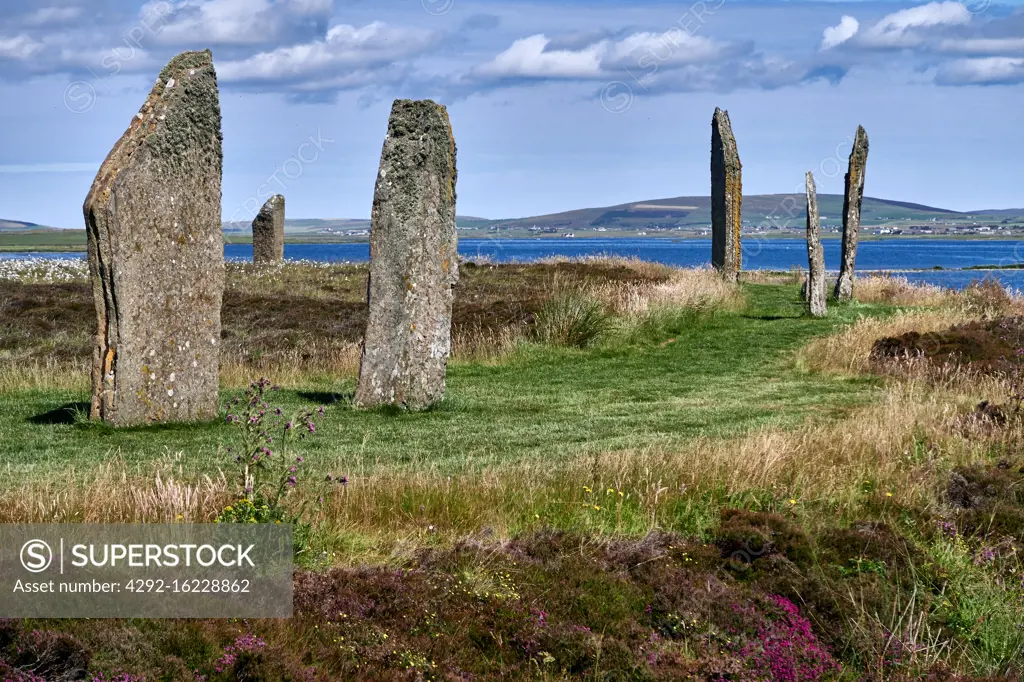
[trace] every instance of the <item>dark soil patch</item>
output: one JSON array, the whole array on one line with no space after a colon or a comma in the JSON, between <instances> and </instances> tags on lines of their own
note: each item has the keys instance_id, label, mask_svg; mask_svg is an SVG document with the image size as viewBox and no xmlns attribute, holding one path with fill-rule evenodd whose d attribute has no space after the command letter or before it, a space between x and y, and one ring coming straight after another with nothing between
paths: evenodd
<instances>
[{"instance_id":1,"label":"dark soil patch","mask_svg":"<svg viewBox=\"0 0 1024 682\"><path fill-rule=\"evenodd\" d=\"M986 373L1015 371L1024 364L1024 317L1007 317L996 320L972 322L952 327L946 331L925 333L911 332L895 337L888 337L877 340L872 347L871 358L881 363L912 358L924 359L934 366L950 365Z\"/></svg>"},{"instance_id":2,"label":"dark soil patch","mask_svg":"<svg viewBox=\"0 0 1024 682\"><path fill-rule=\"evenodd\" d=\"M21 284L0 280L0 356L31 357L43 358L55 361L85 361L91 357L91 340L95 330L96 320L94 302L90 288L85 284Z\"/></svg>"},{"instance_id":3,"label":"dark soil patch","mask_svg":"<svg viewBox=\"0 0 1024 682\"><path fill-rule=\"evenodd\" d=\"M955 511L955 519L958 532L977 539L997 542L1011 538L1020 549L1024 551L1024 463L1004 460L994 465L957 468L951 475L945 494L946 501Z\"/></svg>"},{"instance_id":4,"label":"dark soil patch","mask_svg":"<svg viewBox=\"0 0 1024 682\"><path fill-rule=\"evenodd\" d=\"M222 312L224 346L240 357L252 359L300 350L315 345L322 348L361 341L367 318L365 266L348 266L316 271L306 277L300 268L277 280L248 279L230 270ZM578 263L517 265L463 265L455 292L453 335L496 330L532 322L533 316L555 291L604 282L634 283L667 281L669 269L648 266L638 269L617 265ZM89 284L24 284L0 280L0 358L7 356L11 361L31 359L86 363L91 359L91 339L95 329L94 302Z\"/></svg>"}]
</instances>

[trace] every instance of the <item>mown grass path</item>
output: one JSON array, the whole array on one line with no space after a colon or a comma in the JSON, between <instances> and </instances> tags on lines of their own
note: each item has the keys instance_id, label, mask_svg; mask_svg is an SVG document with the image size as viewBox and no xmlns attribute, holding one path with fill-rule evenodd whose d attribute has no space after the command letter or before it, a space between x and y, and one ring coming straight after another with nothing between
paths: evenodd
<instances>
[{"instance_id":1,"label":"mown grass path","mask_svg":"<svg viewBox=\"0 0 1024 682\"><path fill-rule=\"evenodd\" d=\"M350 408L343 397L353 389L351 380L334 383L326 379L305 391L281 390L274 397L287 412L305 405L329 404L314 436L295 445L315 468L364 472L377 467L455 471L527 459L555 463L567 457L607 451L682 443L699 436L732 437L765 425L787 427L808 417L827 418L871 399L876 387L873 381L840 379L804 373L792 363L791 352L815 336L826 334L862 315L886 314L891 307L858 305L833 308L827 321L805 317L794 286L744 285L747 305L743 311L681 316L654 324L586 351L528 347L499 365L455 364L450 368L448 398L443 406L425 413L359 412ZM82 473L117 456L144 474L150 461L181 452L186 469L196 473L214 472L231 457L223 450L235 442L235 428L221 422L118 429L71 420L71 405L88 400L86 394L64 391L0 393L0 486L16 485L32 478L65 476L71 467ZM222 404L238 393L223 392Z\"/></svg>"}]
</instances>

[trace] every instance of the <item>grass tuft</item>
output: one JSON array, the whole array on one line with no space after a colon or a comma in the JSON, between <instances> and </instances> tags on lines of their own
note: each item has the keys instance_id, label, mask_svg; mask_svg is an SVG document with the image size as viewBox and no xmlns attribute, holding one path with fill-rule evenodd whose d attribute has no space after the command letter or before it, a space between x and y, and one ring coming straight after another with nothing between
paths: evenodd
<instances>
[{"instance_id":1,"label":"grass tuft","mask_svg":"<svg viewBox=\"0 0 1024 682\"><path fill-rule=\"evenodd\" d=\"M533 330L534 338L540 343L558 347L585 348L593 344L612 327L610 318L604 311L601 303L578 292L570 292L557 295L546 301L536 315Z\"/></svg>"}]
</instances>

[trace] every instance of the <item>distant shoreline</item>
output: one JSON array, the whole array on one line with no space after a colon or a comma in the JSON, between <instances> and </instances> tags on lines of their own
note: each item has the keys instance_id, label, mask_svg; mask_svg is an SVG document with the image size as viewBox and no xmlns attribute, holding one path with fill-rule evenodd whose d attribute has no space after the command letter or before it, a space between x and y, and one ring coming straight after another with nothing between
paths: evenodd
<instances>
[{"instance_id":1,"label":"distant shoreline","mask_svg":"<svg viewBox=\"0 0 1024 682\"><path fill-rule=\"evenodd\" d=\"M86 248L85 232L68 230L56 234L52 232L0 232L0 253L17 253L34 252L63 253L84 252ZM462 233L459 240L466 241L511 240L518 241L559 240L606 240L610 241L639 240L688 241L698 239L710 240L710 235L617 234L613 235L582 235L571 237L560 235L470 235ZM882 235L866 234L861 232L860 241L920 240L935 241L1024 241L1024 235L975 234L967 235ZM348 237L290 236L286 235L285 244L319 245L344 244L364 244L369 242L368 237ZM791 234L745 234L742 239L754 241L760 239L773 240L789 239L802 242L802 235ZM231 235L225 238L225 244L251 244L251 236ZM842 235L835 233L822 235L822 240L838 240Z\"/></svg>"}]
</instances>

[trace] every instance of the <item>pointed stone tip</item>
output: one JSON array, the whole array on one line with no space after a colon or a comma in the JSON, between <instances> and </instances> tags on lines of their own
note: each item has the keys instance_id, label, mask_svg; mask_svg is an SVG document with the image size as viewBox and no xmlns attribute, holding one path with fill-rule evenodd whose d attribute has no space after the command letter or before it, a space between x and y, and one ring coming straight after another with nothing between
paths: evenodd
<instances>
[{"instance_id":1,"label":"pointed stone tip","mask_svg":"<svg viewBox=\"0 0 1024 682\"><path fill-rule=\"evenodd\" d=\"M263 207L265 209L272 208L284 203L285 199L284 195L276 194L267 199Z\"/></svg>"},{"instance_id":2,"label":"pointed stone tip","mask_svg":"<svg viewBox=\"0 0 1024 682\"><path fill-rule=\"evenodd\" d=\"M171 59L164 68L159 75L159 80L166 83L168 79L178 74L187 70L207 68L213 66L213 62L212 51L208 49L203 51L188 51L180 53Z\"/></svg>"},{"instance_id":3,"label":"pointed stone tip","mask_svg":"<svg viewBox=\"0 0 1024 682\"><path fill-rule=\"evenodd\" d=\"M392 106L392 110L401 109L423 108L444 110L447 108L443 105L438 103L431 99L414 100L412 99L395 99Z\"/></svg>"},{"instance_id":4,"label":"pointed stone tip","mask_svg":"<svg viewBox=\"0 0 1024 682\"><path fill-rule=\"evenodd\" d=\"M720 108L716 107L712 122L713 127L725 130L731 131L731 123L728 111Z\"/></svg>"}]
</instances>

